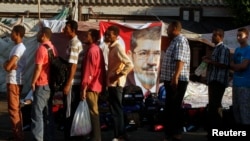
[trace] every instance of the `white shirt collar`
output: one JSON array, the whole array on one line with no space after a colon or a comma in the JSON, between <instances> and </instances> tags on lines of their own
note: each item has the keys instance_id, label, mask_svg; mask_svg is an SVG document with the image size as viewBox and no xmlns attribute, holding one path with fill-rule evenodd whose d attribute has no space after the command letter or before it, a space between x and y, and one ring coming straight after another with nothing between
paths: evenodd
<instances>
[{"instance_id":1,"label":"white shirt collar","mask_svg":"<svg viewBox=\"0 0 250 141\"><path fill-rule=\"evenodd\" d=\"M219 42L219 43L215 45L216 47L222 44L223 44L223 42Z\"/></svg>"}]
</instances>

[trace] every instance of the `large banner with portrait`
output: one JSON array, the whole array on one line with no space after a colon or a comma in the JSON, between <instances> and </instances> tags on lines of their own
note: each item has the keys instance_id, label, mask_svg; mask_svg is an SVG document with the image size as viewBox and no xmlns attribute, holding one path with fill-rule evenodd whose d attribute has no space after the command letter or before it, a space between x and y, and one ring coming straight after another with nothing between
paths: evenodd
<instances>
[{"instance_id":1,"label":"large banner with portrait","mask_svg":"<svg viewBox=\"0 0 250 141\"><path fill-rule=\"evenodd\" d=\"M101 43L103 41L105 32L108 27L112 25L119 27L120 31L118 38L119 42L123 45L126 52L132 61L134 65L134 69L128 75L126 85L131 85L131 84L135 85L140 86L145 96L148 92L158 94L158 79L161 54L161 44L162 22L155 22L144 24L129 24L110 22L100 22Z\"/></svg>"}]
</instances>

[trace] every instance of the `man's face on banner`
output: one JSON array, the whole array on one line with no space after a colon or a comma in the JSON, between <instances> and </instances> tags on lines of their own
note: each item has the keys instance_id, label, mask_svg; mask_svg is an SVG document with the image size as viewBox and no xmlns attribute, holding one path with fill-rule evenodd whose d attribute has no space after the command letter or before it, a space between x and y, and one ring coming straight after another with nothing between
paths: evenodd
<instances>
[{"instance_id":1,"label":"man's face on banner","mask_svg":"<svg viewBox=\"0 0 250 141\"><path fill-rule=\"evenodd\" d=\"M132 53L132 60L134 64L134 71L136 75L141 82L142 83L148 85L155 85L157 77L160 60L160 52L161 52L159 48L160 44L159 40L142 39L138 39L137 42L137 46Z\"/></svg>"}]
</instances>

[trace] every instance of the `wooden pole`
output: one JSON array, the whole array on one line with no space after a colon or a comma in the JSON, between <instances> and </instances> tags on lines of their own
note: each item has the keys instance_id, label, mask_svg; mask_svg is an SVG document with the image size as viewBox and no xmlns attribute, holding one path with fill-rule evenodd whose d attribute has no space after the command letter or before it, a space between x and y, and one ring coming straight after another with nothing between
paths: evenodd
<instances>
[{"instance_id":1,"label":"wooden pole","mask_svg":"<svg viewBox=\"0 0 250 141\"><path fill-rule=\"evenodd\" d=\"M38 0L38 16L39 22L41 20L40 13L40 0Z\"/></svg>"},{"instance_id":2,"label":"wooden pole","mask_svg":"<svg viewBox=\"0 0 250 141\"><path fill-rule=\"evenodd\" d=\"M78 4L78 21L82 21L82 5L80 4Z\"/></svg>"}]
</instances>

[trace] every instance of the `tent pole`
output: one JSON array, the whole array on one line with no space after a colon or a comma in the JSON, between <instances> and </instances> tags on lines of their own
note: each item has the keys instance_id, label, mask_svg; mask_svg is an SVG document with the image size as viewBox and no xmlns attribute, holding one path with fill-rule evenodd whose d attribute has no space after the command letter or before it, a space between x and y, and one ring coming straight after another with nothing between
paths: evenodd
<instances>
[{"instance_id":1,"label":"tent pole","mask_svg":"<svg viewBox=\"0 0 250 141\"><path fill-rule=\"evenodd\" d=\"M78 21L82 21L82 17L81 19L82 13L82 4L78 4Z\"/></svg>"},{"instance_id":2,"label":"tent pole","mask_svg":"<svg viewBox=\"0 0 250 141\"><path fill-rule=\"evenodd\" d=\"M40 0L38 0L38 16L40 22Z\"/></svg>"}]
</instances>

